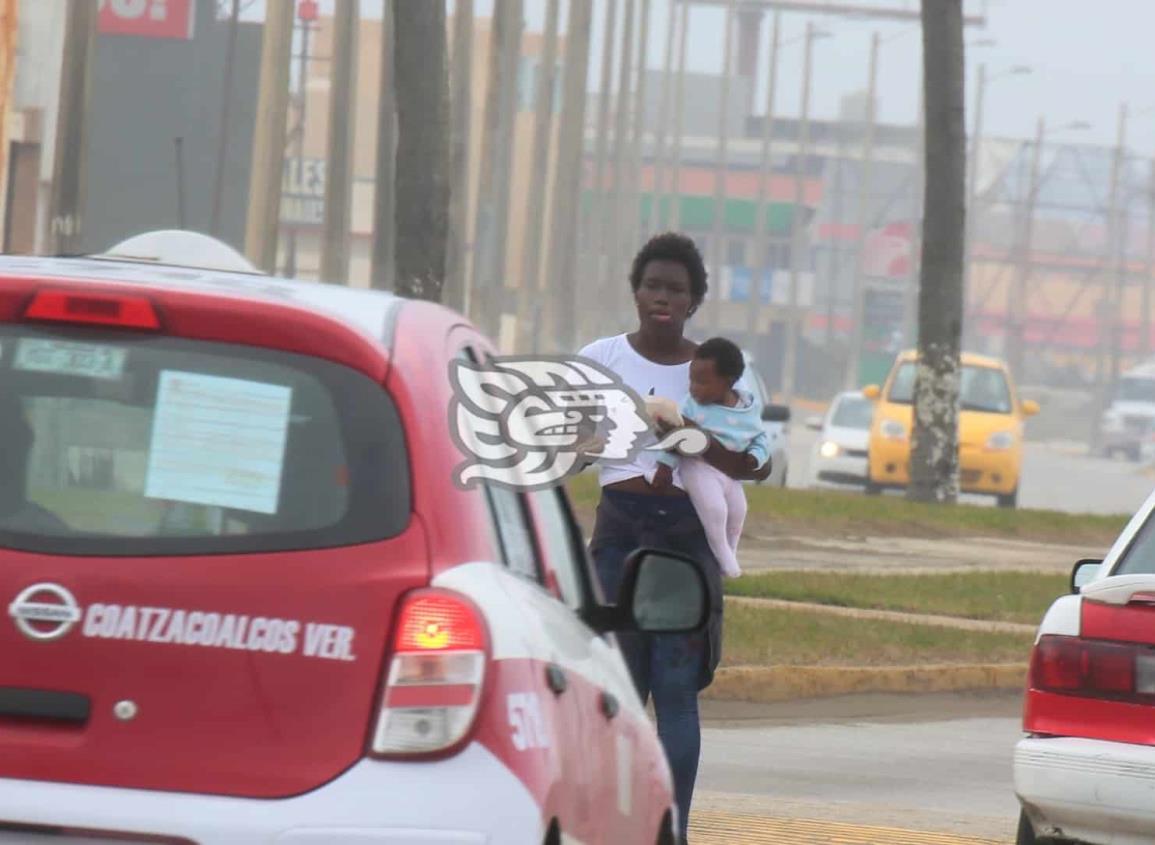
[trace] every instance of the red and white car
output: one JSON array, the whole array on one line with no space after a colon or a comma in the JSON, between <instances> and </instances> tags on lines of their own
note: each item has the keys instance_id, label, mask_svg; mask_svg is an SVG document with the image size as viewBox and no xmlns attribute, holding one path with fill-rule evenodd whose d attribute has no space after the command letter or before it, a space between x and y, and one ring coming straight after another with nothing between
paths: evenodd
<instances>
[{"instance_id":1,"label":"red and white car","mask_svg":"<svg viewBox=\"0 0 1155 845\"><path fill-rule=\"evenodd\" d=\"M1133 518L1103 561L1079 561L1072 574L1072 594L1058 598L1044 617L1032 654L1023 718L1024 735L1014 752L1014 785L1022 807L1017 840L1018 844L1079 842L1100 845L1149 845L1155 842L1155 494Z\"/></svg>"},{"instance_id":2,"label":"red and white car","mask_svg":"<svg viewBox=\"0 0 1155 845\"><path fill-rule=\"evenodd\" d=\"M461 489L451 479L461 459L450 433L450 360L489 357L494 348L466 319L443 307L384 294L235 272L116 260L3 257L0 271L0 597L0 842L357 845L672 843L677 818L668 766L610 630L693 630L705 619L705 584L693 565L675 556L638 552L616 608L602 605L566 495L558 488L523 493L495 486ZM220 244L200 244L220 265Z\"/></svg>"}]
</instances>

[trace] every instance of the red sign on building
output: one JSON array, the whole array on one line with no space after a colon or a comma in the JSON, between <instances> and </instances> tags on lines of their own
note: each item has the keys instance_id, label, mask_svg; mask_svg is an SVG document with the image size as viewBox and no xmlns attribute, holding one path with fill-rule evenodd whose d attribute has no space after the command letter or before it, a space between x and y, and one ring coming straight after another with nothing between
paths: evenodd
<instances>
[{"instance_id":1,"label":"red sign on building","mask_svg":"<svg viewBox=\"0 0 1155 845\"><path fill-rule=\"evenodd\" d=\"M195 0L99 0L99 32L103 34L125 35L159 39L192 40L195 20Z\"/></svg>"}]
</instances>

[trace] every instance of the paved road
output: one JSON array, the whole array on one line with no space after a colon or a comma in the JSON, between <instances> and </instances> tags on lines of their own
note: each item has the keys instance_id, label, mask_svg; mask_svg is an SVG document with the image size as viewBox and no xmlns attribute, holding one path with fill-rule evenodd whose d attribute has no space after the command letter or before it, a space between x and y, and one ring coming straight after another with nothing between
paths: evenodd
<instances>
[{"instance_id":1,"label":"paved road","mask_svg":"<svg viewBox=\"0 0 1155 845\"><path fill-rule=\"evenodd\" d=\"M1022 507L1051 509L1072 512L1103 513L1131 513L1138 508L1155 487L1155 472L1126 461L1087 457L1068 444L1027 443L1025 454L1020 502ZM810 454L817 434L796 422L791 428L790 467L790 487L808 486ZM994 503L989 497L967 497L967 501L978 503Z\"/></svg>"},{"instance_id":2,"label":"paved road","mask_svg":"<svg viewBox=\"0 0 1155 845\"><path fill-rule=\"evenodd\" d=\"M727 842L838 843L905 843L1012 842L1018 807L1011 788L1010 752L1019 735L1019 697L1015 694L864 696L766 706L707 704L702 759L692 841L699 845Z\"/></svg>"}]
</instances>

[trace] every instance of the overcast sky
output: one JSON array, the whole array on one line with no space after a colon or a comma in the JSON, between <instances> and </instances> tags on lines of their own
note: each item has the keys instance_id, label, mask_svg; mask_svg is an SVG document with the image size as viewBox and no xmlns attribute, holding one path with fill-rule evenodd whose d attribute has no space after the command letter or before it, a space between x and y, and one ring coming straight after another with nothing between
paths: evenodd
<instances>
[{"instance_id":1,"label":"overcast sky","mask_svg":"<svg viewBox=\"0 0 1155 845\"><path fill-rule=\"evenodd\" d=\"M1090 122L1091 130L1061 132L1062 139L1114 144L1120 102L1129 102L1128 147L1138 155L1155 155L1155 49L1151 46L1155 24L1155 1L1143 0L965 0L968 12L988 11L987 26L967 28L967 42L994 40L994 45L972 47L968 52L968 126L973 126L974 82L978 63L986 63L989 77L984 120L986 134L1008 137L1033 137L1039 114L1056 129L1077 120ZM789 13L783 16L783 41L798 38L810 18L831 35L815 43L813 110L817 116L836 117L842 96L865 88L871 32L878 31L884 39L879 68L880 119L890 122L912 122L916 115L921 44L916 25ZM718 72L722 63L724 12L706 5L692 10L688 61L692 70ZM783 114L798 113L803 47L797 40L781 51L778 111ZM662 67L669 0L652 0L649 66ZM590 66L590 87L597 85L603 15L607 2L625 3L621 0L595 0L594 43ZM542 28L546 0L525 0L528 29ZM917 0L854 0L859 3L918 9ZM1031 66L1031 75L995 77L1016 64ZM379 15L383 0L362 0L363 15ZM476 0L476 15L486 18L492 11L493 0ZM763 63L768 55L769 15L763 27ZM257 12L263 4L257 0L252 9Z\"/></svg>"}]
</instances>

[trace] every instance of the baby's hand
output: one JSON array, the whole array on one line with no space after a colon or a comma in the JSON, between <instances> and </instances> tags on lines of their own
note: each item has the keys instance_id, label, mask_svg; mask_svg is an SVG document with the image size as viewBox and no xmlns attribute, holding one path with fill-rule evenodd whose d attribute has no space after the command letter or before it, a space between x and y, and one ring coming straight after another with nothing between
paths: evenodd
<instances>
[{"instance_id":1,"label":"baby's hand","mask_svg":"<svg viewBox=\"0 0 1155 845\"><path fill-rule=\"evenodd\" d=\"M664 463L658 463L651 485L655 489L660 490L664 490L672 485L673 471L669 465Z\"/></svg>"}]
</instances>

